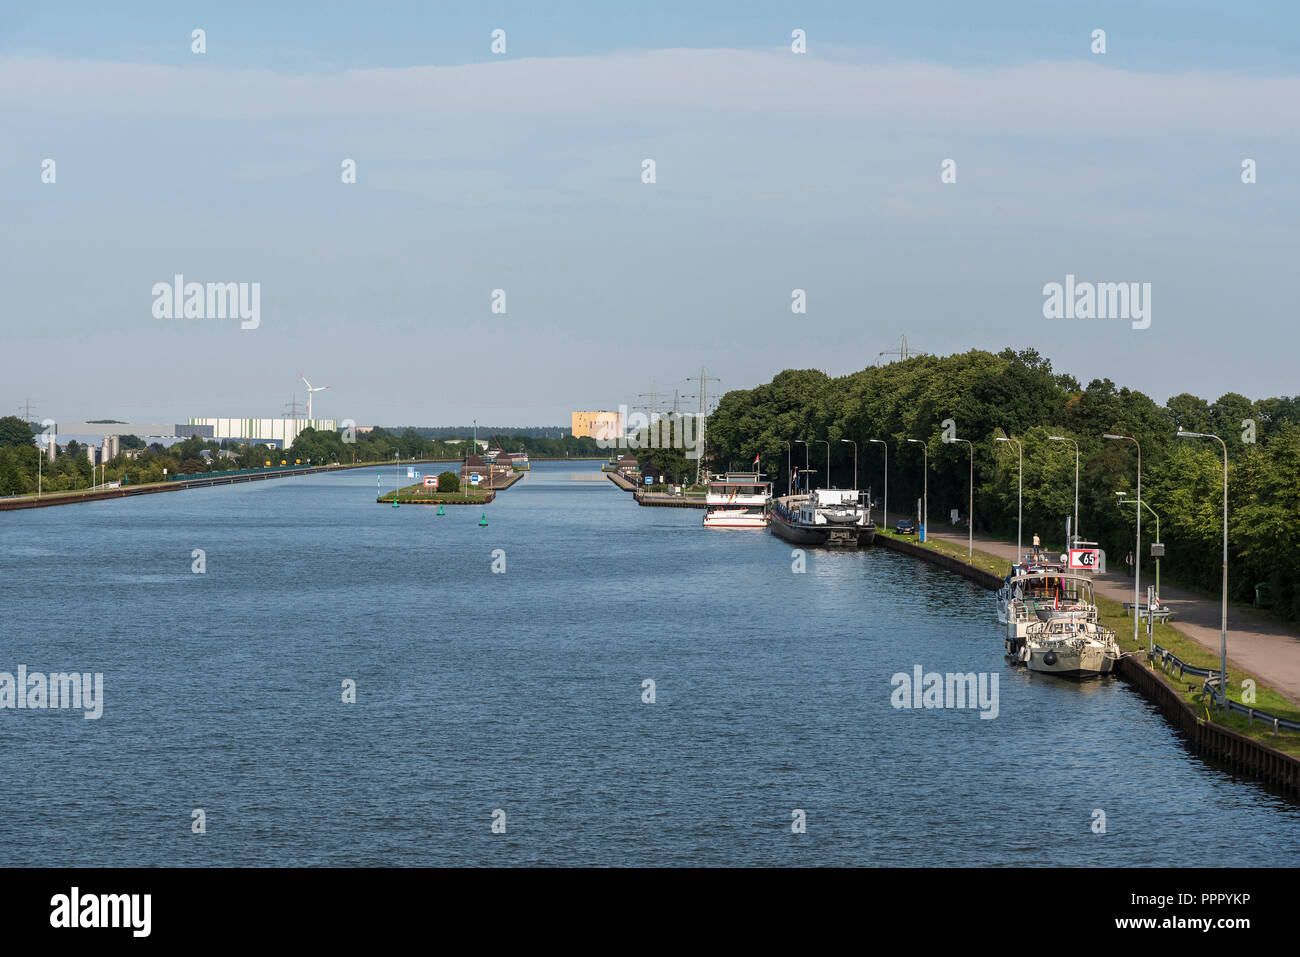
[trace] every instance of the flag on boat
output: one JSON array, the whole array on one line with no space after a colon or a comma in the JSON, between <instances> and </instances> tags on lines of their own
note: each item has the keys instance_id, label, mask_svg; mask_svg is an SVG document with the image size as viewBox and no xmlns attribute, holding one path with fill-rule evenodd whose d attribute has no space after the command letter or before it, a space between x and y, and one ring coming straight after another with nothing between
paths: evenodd
<instances>
[{"instance_id":1,"label":"flag on boat","mask_svg":"<svg viewBox=\"0 0 1300 957\"><path fill-rule=\"evenodd\" d=\"M756 467L757 466L759 465L759 461L760 459L759 454L756 453L755 459L754 459L753 463Z\"/></svg>"}]
</instances>

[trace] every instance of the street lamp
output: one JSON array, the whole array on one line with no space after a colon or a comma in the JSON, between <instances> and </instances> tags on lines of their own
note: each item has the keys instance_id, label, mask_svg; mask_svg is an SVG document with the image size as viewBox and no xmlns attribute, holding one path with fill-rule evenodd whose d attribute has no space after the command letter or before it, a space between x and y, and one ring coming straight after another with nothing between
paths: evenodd
<instances>
[{"instance_id":1,"label":"street lamp","mask_svg":"<svg viewBox=\"0 0 1300 957\"><path fill-rule=\"evenodd\" d=\"M1155 518L1156 534L1156 543L1160 542L1159 517L1156 512L1147 502L1143 501L1140 506L1145 507ZM1155 563L1156 567L1156 574L1155 595L1158 600L1160 592L1160 560L1157 555ZM1119 499L1119 504L1126 504L1127 491L1119 491L1115 493Z\"/></svg>"},{"instance_id":2,"label":"street lamp","mask_svg":"<svg viewBox=\"0 0 1300 957\"><path fill-rule=\"evenodd\" d=\"M805 473L809 471L809 448L807 440L793 440L795 444L805 444Z\"/></svg>"},{"instance_id":3,"label":"street lamp","mask_svg":"<svg viewBox=\"0 0 1300 957\"><path fill-rule=\"evenodd\" d=\"M963 442L968 445L970 453L970 477L968 514L967 518L968 524L968 562L973 563L973 441L959 438L954 436L950 437L944 436L943 441L948 444Z\"/></svg>"},{"instance_id":4,"label":"street lamp","mask_svg":"<svg viewBox=\"0 0 1300 957\"><path fill-rule=\"evenodd\" d=\"M1136 645L1139 641L1138 628L1140 613L1140 565L1141 551L1140 547L1141 535L1141 451L1140 442L1134 437L1107 433L1102 436L1108 440L1122 440L1133 441L1137 449L1137 500L1139 504L1137 516L1134 575L1134 603L1133 607L1134 621L1134 641ZM1154 652L1154 630L1153 628L1149 651Z\"/></svg>"},{"instance_id":5,"label":"street lamp","mask_svg":"<svg viewBox=\"0 0 1300 957\"><path fill-rule=\"evenodd\" d=\"M884 449L884 492L883 527L888 528L888 515L887 511L888 499L888 443L883 440L873 438L868 440L868 442L882 445Z\"/></svg>"},{"instance_id":6,"label":"street lamp","mask_svg":"<svg viewBox=\"0 0 1300 957\"><path fill-rule=\"evenodd\" d=\"M1018 450L1018 526L1017 549L1017 565L1022 561L1023 495L1023 447L1021 441L1005 436L995 436L995 441L1014 443Z\"/></svg>"},{"instance_id":7,"label":"street lamp","mask_svg":"<svg viewBox=\"0 0 1300 957\"><path fill-rule=\"evenodd\" d=\"M907 442L921 445L923 452L923 498L922 521L922 541L928 541L928 444L920 440L908 438Z\"/></svg>"},{"instance_id":8,"label":"street lamp","mask_svg":"<svg viewBox=\"0 0 1300 957\"><path fill-rule=\"evenodd\" d=\"M830 451L831 447L828 440L814 440L814 442L827 445L827 476L825 481L827 489L831 487L830 482L831 475L830 472Z\"/></svg>"},{"instance_id":9,"label":"street lamp","mask_svg":"<svg viewBox=\"0 0 1300 957\"><path fill-rule=\"evenodd\" d=\"M854 480L853 487L856 493L858 487L857 476L857 445L855 441L841 438L839 442L844 443L852 444L854 452Z\"/></svg>"},{"instance_id":10,"label":"street lamp","mask_svg":"<svg viewBox=\"0 0 1300 957\"><path fill-rule=\"evenodd\" d=\"M1223 544L1222 569L1221 630L1221 690L1225 711L1227 706L1226 635L1227 631L1228 573L1228 458L1226 444L1219 436L1211 434L1191 432L1180 430L1177 436L1185 438L1212 438L1219 442L1223 450L1224 469L1223 482Z\"/></svg>"},{"instance_id":11,"label":"street lamp","mask_svg":"<svg viewBox=\"0 0 1300 957\"><path fill-rule=\"evenodd\" d=\"M1073 443L1076 461L1075 476L1075 491L1073 525L1073 537L1076 543L1081 537L1078 530L1078 517L1079 511L1078 507L1079 485L1079 447L1077 441L1071 438L1063 436L1047 436L1052 441L1063 441ZM1074 543L1068 543L1067 547L1072 547Z\"/></svg>"}]
</instances>

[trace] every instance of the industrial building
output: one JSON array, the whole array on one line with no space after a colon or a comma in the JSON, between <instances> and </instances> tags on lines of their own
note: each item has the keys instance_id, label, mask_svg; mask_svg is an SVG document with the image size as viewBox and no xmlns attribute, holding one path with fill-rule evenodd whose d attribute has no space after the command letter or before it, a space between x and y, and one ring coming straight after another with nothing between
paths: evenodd
<instances>
[{"instance_id":1,"label":"industrial building","mask_svg":"<svg viewBox=\"0 0 1300 957\"><path fill-rule=\"evenodd\" d=\"M571 416L571 432L574 437L589 437L610 440L616 439L623 434L624 426L623 416L619 411L574 411Z\"/></svg>"},{"instance_id":2,"label":"industrial building","mask_svg":"<svg viewBox=\"0 0 1300 957\"><path fill-rule=\"evenodd\" d=\"M336 419L279 418L192 418L188 420L190 426L212 428L212 438L216 441L231 440L256 444L264 444L282 448L289 448L301 432L309 428L320 431L337 432Z\"/></svg>"}]
</instances>

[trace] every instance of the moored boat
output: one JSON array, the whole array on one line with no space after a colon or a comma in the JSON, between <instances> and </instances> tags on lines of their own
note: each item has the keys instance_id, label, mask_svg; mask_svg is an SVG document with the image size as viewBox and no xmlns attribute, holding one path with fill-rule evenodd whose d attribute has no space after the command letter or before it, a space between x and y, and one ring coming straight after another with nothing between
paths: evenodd
<instances>
[{"instance_id":1,"label":"moored boat","mask_svg":"<svg viewBox=\"0 0 1300 957\"><path fill-rule=\"evenodd\" d=\"M1078 679L1095 677L1109 673L1122 655L1113 631L1082 615L1060 615L1030 626L1024 645L1024 661L1030 671Z\"/></svg>"},{"instance_id":2,"label":"moored boat","mask_svg":"<svg viewBox=\"0 0 1300 957\"><path fill-rule=\"evenodd\" d=\"M789 496L776 499L770 510L769 527L774 534L794 544L834 547L860 547L870 545L874 540L875 526L863 497L870 498L859 490L816 489L807 495Z\"/></svg>"},{"instance_id":3,"label":"moored boat","mask_svg":"<svg viewBox=\"0 0 1300 957\"><path fill-rule=\"evenodd\" d=\"M752 472L738 473L727 472L724 476L712 479L708 482L706 494L706 510L703 520L704 528L764 528L768 522L768 506L771 500L771 483L762 480L761 474Z\"/></svg>"}]
</instances>

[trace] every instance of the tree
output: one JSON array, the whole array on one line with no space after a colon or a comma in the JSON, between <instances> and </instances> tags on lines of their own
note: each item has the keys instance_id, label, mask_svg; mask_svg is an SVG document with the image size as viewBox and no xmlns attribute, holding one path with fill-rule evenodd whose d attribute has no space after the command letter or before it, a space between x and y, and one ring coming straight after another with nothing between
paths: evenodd
<instances>
[{"instance_id":1,"label":"tree","mask_svg":"<svg viewBox=\"0 0 1300 957\"><path fill-rule=\"evenodd\" d=\"M438 475L438 491L455 493L460 491L460 480L458 474L452 471L444 471Z\"/></svg>"},{"instance_id":2,"label":"tree","mask_svg":"<svg viewBox=\"0 0 1300 957\"><path fill-rule=\"evenodd\" d=\"M34 444L34 433L29 423L19 417L13 415L0 417L0 447L14 447Z\"/></svg>"}]
</instances>

